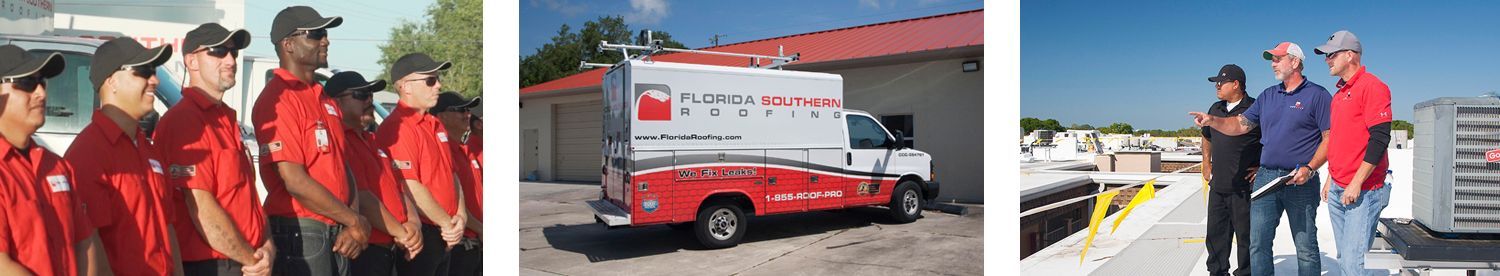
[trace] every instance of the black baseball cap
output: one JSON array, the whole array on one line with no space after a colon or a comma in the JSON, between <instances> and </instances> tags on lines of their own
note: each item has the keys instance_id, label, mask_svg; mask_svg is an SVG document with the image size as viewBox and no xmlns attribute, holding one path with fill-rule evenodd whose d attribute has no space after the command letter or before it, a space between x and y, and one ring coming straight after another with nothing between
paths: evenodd
<instances>
[{"instance_id":1,"label":"black baseball cap","mask_svg":"<svg viewBox=\"0 0 1500 276\"><path fill-rule=\"evenodd\" d=\"M323 88L324 94L331 98L337 97L343 95L347 91L352 90L370 92L376 92L385 88L386 82L382 80L367 81L361 74L353 71L342 71L331 76L326 82Z\"/></svg>"},{"instance_id":2,"label":"black baseball cap","mask_svg":"<svg viewBox=\"0 0 1500 276\"><path fill-rule=\"evenodd\" d=\"M269 36L272 43L278 43L287 36L296 31L303 30L313 30L338 27L342 22L342 18L338 16L328 17L322 17L317 11L310 7L304 6L291 6L282 10L274 17Z\"/></svg>"},{"instance_id":3,"label":"black baseball cap","mask_svg":"<svg viewBox=\"0 0 1500 276\"><path fill-rule=\"evenodd\" d=\"M65 62L60 53L53 52L42 54L28 52L18 46L12 45L4 45L0 47L0 78L17 78L29 76L35 74L39 75L43 78L50 78L59 74L64 70Z\"/></svg>"},{"instance_id":4,"label":"black baseball cap","mask_svg":"<svg viewBox=\"0 0 1500 276\"><path fill-rule=\"evenodd\" d=\"M186 34L181 51L184 55L197 51L201 47L208 48L222 46L232 49L244 49L250 44L251 40L250 33L243 29L239 29L231 31L219 24L215 23L205 23L190 31Z\"/></svg>"},{"instance_id":5,"label":"black baseball cap","mask_svg":"<svg viewBox=\"0 0 1500 276\"><path fill-rule=\"evenodd\" d=\"M143 46L134 39L129 37L120 37L108 41L98 47L95 52L91 63L90 74L90 79L96 91L100 88L105 81L115 72L126 67L135 66L146 66L154 68L166 63L171 57L172 46L168 44L148 49Z\"/></svg>"},{"instance_id":6,"label":"black baseball cap","mask_svg":"<svg viewBox=\"0 0 1500 276\"><path fill-rule=\"evenodd\" d=\"M1246 79L1243 69L1234 64L1226 64L1221 68L1216 76L1207 78L1209 82L1239 81L1244 86Z\"/></svg>"},{"instance_id":7,"label":"black baseball cap","mask_svg":"<svg viewBox=\"0 0 1500 276\"><path fill-rule=\"evenodd\" d=\"M401 57L391 66L390 74L392 81L400 80L412 73L433 73L439 71L448 69L452 64L446 61L440 62L435 61L430 57L423 53L411 53Z\"/></svg>"},{"instance_id":8,"label":"black baseball cap","mask_svg":"<svg viewBox=\"0 0 1500 276\"><path fill-rule=\"evenodd\" d=\"M481 104L481 97L474 97L473 99L465 100L463 98L459 93L451 91L439 93L436 105L429 109L429 113L434 114L446 111L451 108L457 107L462 108L473 108Z\"/></svg>"}]
</instances>

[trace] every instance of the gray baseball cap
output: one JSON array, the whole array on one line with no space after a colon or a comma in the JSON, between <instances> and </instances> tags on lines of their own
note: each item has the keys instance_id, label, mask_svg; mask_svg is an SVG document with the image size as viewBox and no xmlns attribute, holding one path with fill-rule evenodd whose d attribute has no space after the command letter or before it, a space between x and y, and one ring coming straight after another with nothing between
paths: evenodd
<instances>
[{"instance_id":1,"label":"gray baseball cap","mask_svg":"<svg viewBox=\"0 0 1500 276\"><path fill-rule=\"evenodd\" d=\"M1358 52L1363 53L1362 46L1360 42L1354 34L1346 30L1340 30L1332 34L1325 44L1314 49L1315 54L1320 55L1327 55L1327 54L1343 50L1352 50Z\"/></svg>"}]
</instances>

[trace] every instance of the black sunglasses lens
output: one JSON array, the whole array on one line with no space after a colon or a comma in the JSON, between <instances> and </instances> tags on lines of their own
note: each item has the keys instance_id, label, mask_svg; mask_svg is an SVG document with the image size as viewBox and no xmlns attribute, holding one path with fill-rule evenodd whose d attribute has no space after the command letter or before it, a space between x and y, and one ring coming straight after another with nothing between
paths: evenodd
<instances>
[{"instance_id":1,"label":"black sunglasses lens","mask_svg":"<svg viewBox=\"0 0 1500 276\"><path fill-rule=\"evenodd\" d=\"M149 78L154 76L155 72L154 68L143 66L136 66L131 68L131 70L134 75L143 78Z\"/></svg>"},{"instance_id":2,"label":"black sunglasses lens","mask_svg":"<svg viewBox=\"0 0 1500 276\"><path fill-rule=\"evenodd\" d=\"M208 49L207 50L208 54L216 58L222 58L227 55L231 55L234 57L238 57L238 50L225 47L213 47Z\"/></svg>"},{"instance_id":3,"label":"black sunglasses lens","mask_svg":"<svg viewBox=\"0 0 1500 276\"><path fill-rule=\"evenodd\" d=\"M372 93L367 91L356 91L351 94L351 95L354 99L362 101L371 99Z\"/></svg>"},{"instance_id":4,"label":"black sunglasses lens","mask_svg":"<svg viewBox=\"0 0 1500 276\"><path fill-rule=\"evenodd\" d=\"M435 86L439 79L439 77L435 76L430 77L425 79L425 84L430 87Z\"/></svg>"},{"instance_id":5,"label":"black sunglasses lens","mask_svg":"<svg viewBox=\"0 0 1500 276\"><path fill-rule=\"evenodd\" d=\"M17 78L8 81L14 84L15 88L24 91L33 91L39 86L45 87L45 80L39 77L27 77L23 78Z\"/></svg>"},{"instance_id":6,"label":"black sunglasses lens","mask_svg":"<svg viewBox=\"0 0 1500 276\"><path fill-rule=\"evenodd\" d=\"M326 37L327 35L327 30L325 29L319 29L315 30L309 30L307 33L307 38L314 40L320 40Z\"/></svg>"}]
</instances>

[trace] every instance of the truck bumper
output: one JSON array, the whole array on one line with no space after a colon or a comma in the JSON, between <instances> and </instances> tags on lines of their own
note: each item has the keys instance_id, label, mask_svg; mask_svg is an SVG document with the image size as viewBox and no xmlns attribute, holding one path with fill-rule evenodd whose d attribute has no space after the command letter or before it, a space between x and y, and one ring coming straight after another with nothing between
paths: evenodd
<instances>
[{"instance_id":1,"label":"truck bumper","mask_svg":"<svg viewBox=\"0 0 1500 276\"><path fill-rule=\"evenodd\" d=\"M630 214L621 209L613 203L600 199L602 200L590 200L586 202L592 210L595 216L597 221L611 227L628 226L631 222Z\"/></svg>"},{"instance_id":2,"label":"truck bumper","mask_svg":"<svg viewBox=\"0 0 1500 276\"><path fill-rule=\"evenodd\" d=\"M929 201L935 199L939 193L940 189L940 183L937 181L928 181L924 187L923 192L923 198Z\"/></svg>"}]
</instances>

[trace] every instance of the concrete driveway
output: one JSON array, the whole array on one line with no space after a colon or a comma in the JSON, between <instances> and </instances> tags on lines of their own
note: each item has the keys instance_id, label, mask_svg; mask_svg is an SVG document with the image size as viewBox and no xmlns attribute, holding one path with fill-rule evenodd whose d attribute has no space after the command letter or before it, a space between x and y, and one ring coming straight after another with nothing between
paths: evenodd
<instances>
[{"instance_id":1,"label":"concrete driveway","mask_svg":"<svg viewBox=\"0 0 1500 276\"><path fill-rule=\"evenodd\" d=\"M983 273L983 205L966 205L970 211L964 217L927 210L923 212L924 218L909 224L891 224L885 208L872 207L835 211L822 211L751 218L748 231L741 244L736 247L707 251L687 232L679 232L664 226L654 226L611 230L595 223L591 212L583 201L598 198L598 184L566 184L521 182L520 261L522 275L661 275L685 273L691 275L978 275Z\"/></svg>"}]
</instances>

